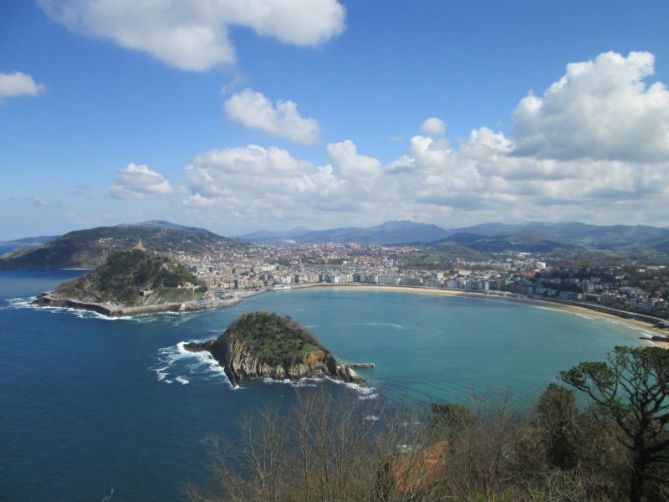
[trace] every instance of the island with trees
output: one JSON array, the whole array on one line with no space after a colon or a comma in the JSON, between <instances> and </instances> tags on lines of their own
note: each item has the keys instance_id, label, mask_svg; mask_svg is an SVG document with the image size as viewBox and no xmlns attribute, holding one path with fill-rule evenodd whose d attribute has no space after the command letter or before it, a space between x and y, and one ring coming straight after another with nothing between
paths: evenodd
<instances>
[{"instance_id":1,"label":"island with trees","mask_svg":"<svg viewBox=\"0 0 669 502\"><path fill-rule=\"evenodd\" d=\"M362 382L362 378L349 366L336 359L318 340L314 335L289 317L267 312L256 312L243 315L235 321L217 338L202 343L192 342L185 345L185 349L194 352L207 351L220 363L232 384L237 385L247 378L269 378L275 380L296 380L321 376L345 382Z\"/></svg>"}]
</instances>

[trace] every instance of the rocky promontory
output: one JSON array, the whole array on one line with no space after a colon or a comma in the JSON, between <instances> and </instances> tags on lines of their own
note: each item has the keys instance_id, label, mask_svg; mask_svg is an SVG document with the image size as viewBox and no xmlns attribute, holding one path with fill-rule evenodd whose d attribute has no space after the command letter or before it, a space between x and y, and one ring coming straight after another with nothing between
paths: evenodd
<instances>
[{"instance_id":1,"label":"rocky promontory","mask_svg":"<svg viewBox=\"0 0 669 502\"><path fill-rule=\"evenodd\" d=\"M177 311L199 310L207 306L205 299L206 285L194 276L186 266L165 256L141 249L127 251L121 251L111 255L102 265L79 278L63 283L54 290L38 296L34 303L40 306L51 306L91 310L109 316L131 315L167 311Z\"/></svg>"},{"instance_id":2,"label":"rocky promontory","mask_svg":"<svg viewBox=\"0 0 669 502\"><path fill-rule=\"evenodd\" d=\"M231 383L236 386L246 378L268 378L276 380L294 380L323 376L346 382L362 382L362 378L350 367L336 359L316 338L313 334L290 318L267 312L256 312L243 315L231 324L222 335L217 338L201 343L192 342L185 345L185 349L193 352L208 351L224 369Z\"/></svg>"}]
</instances>

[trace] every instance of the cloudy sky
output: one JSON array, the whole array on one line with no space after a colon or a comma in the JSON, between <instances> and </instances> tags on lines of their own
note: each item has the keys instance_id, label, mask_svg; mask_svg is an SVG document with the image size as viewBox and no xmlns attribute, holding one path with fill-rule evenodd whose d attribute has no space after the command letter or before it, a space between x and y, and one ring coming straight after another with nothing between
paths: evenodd
<instances>
[{"instance_id":1,"label":"cloudy sky","mask_svg":"<svg viewBox=\"0 0 669 502\"><path fill-rule=\"evenodd\" d=\"M223 234L237 235L258 229L371 225L394 219L409 219L452 227L484 222L553 221L669 225L669 33L669 1L563 1L319 0L27 0L0 3L0 239L55 233L92 226L159 219L206 227Z\"/></svg>"}]
</instances>

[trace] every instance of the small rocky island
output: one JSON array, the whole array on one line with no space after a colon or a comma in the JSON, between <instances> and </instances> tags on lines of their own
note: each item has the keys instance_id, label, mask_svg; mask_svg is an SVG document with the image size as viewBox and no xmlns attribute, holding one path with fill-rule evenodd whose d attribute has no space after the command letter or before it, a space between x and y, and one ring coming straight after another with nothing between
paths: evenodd
<instances>
[{"instance_id":1,"label":"small rocky island","mask_svg":"<svg viewBox=\"0 0 669 502\"><path fill-rule=\"evenodd\" d=\"M362 382L362 378L350 367L336 359L317 339L313 334L290 318L267 312L256 312L243 315L231 324L222 335L217 338L201 343L187 343L184 348L192 352L209 351L224 369L231 383L237 386L243 379L257 377L278 380L296 380L324 375L330 378L346 382Z\"/></svg>"},{"instance_id":2,"label":"small rocky island","mask_svg":"<svg viewBox=\"0 0 669 502\"><path fill-rule=\"evenodd\" d=\"M56 290L41 295L33 302L40 306L51 306L75 308L90 310L109 316L120 316L169 311L199 310L206 307L205 296L207 289L205 284L194 276L187 267L165 256L139 249L114 253L99 267L79 278L61 284Z\"/></svg>"}]
</instances>

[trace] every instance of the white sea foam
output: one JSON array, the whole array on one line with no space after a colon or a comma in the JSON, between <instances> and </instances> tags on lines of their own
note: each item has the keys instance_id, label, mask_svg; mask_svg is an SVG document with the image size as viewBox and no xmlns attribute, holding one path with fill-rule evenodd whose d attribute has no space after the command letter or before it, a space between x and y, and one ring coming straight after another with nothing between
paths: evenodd
<instances>
[{"instance_id":1,"label":"white sea foam","mask_svg":"<svg viewBox=\"0 0 669 502\"><path fill-rule=\"evenodd\" d=\"M80 318L87 319L96 319L108 321L125 321L135 319L131 316L119 316L113 317L109 316L96 312L87 310L73 309L63 309L72 313L76 316Z\"/></svg>"},{"instance_id":2,"label":"white sea foam","mask_svg":"<svg viewBox=\"0 0 669 502\"><path fill-rule=\"evenodd\" d=\"M374 387L369 387L365 385L351 382L344 382L340 380L333 379L329 377L325 377L330 381L336 384L343 385L359 394L359 400L366 400L375 399L379 396Z\"/></svg>"},{"instance_id":3,"label":"white sea foam","mask_svg":"<svg viewBox=\"0 0 669 502\"><path fill-rule=\"evenodd\" d=\"M360 322L356 323L345 323L342 325L349 326L361 326L382 327L387 327L397 329L404 329L407 327L401 324L384 322Z\"/></svg>"},{"instance_id":4,"label":"white sea foam","mask_svg":"<svg viewBox=\"0 0 669 502\"><path fill-rule=\"evenodd\" d=\"M10 298L6 300L8 304L0 308L0 309L5 310L10 310L28 308L35 308L35 306L31 303L37 298L33 296L34 297L26 297Z\"/></svg>"},{"instance_id":5,"label":"white sea foam","mask_svg":"<svg viewBox=\"0 0 669 502\"><path fill-rule=\"evenodd\" d=\"M0 310L24 309L33 309L48 312L54 314L66 314L73 315L82 319L95 319L107 321L131 321L139 323L146 323L153 322L160 319L165 320L169 320L171 324L177 326L190 321L193 317L194 312L163 312L151 314L142 314L131 316L108 316L91 310L78 308L55 306L40 306L32 304L38 297L13 298L7 299L8 304L4 306L0 307Z\"/></svg>"},{"instance_id":6,"label":"white sea foam","mask_svg":"<svg viewBox=\"0 0 669 502\"><path fill-rule=\"evenodd\" d=\"M8 299L8 305L1 309L32 309L46 311L53 314L69 314L84 319L98 319L108 321L130 320L134 320L134 318L130 316L126 316L110 317L90 310L66 307L52 306L40 306L33 304L37 297L33 296L34 297L20 298L14 298Z\"/></svg>"},{"instance_id":7,"label":"white sea foam","mask_svg":"<svg viewBox=\"0 0 669 502\"><path fill-rule=\"evenodd\" d=\"M216 379L225 382L232 388L237 388L231 385L223 369L209 352L191 352L185 349L185 344L195 340L178 342L176 345L159 349L156 363L148 369L155 373L158 382L171 383L175 381L183 385L190 383L194 377L199 378L203 381Z\"/></svg>"},{"instance_id":8,"label":"white sea foam","mask_svg":"<svg viewBox=\"0 0 669 502\"><path fill-rule=\"evenodd\" d=\"M558 312L565 312L565 311L555 308L542 306L534 305L531 307L538 309L551 311Z\"/></svg>"},{"instance_id":9,"label":"white sea foam","mask_svg":"<svg viewBox=\"0 0 669 502\"><path fill-rule=\"evenodd\" d=\"M649 338L642 338L641 341L645 344L643 345L654 346L658 346L658 344L654 341L650 339L656 334L641 330L642 335Z\"/></svg>"},{"instance_id":10,"label":"white sea foam","mask_svg":"<svg viewBox=\"0 0 669 502\"><path fill-rule=\"evenodd\" d=\"M371 322L365 322L367 323L362 323L363 325L368 326L389 327L397 329L404 329L407 327L401 324L393 323Z\"/></svg>"},{"instance_id":11,"label":"white sea foam","mask_svg":"<svg viewBox=\"0 0 669 502\"><path fill-rule=\"evenodd\" d=\"M326 380L336 384L343 385L358 393L361 400L374 399L378 398L378 395L373 387L369 387L359 384L341 381L325 376L319 377L302 378L296 381L288 379L277 380L269 378L264 378L263 383L271 385L278 384L285 384L296 388L303 387L317 387L318 383L322 382Z\"/></svg>"}]
</instances>

